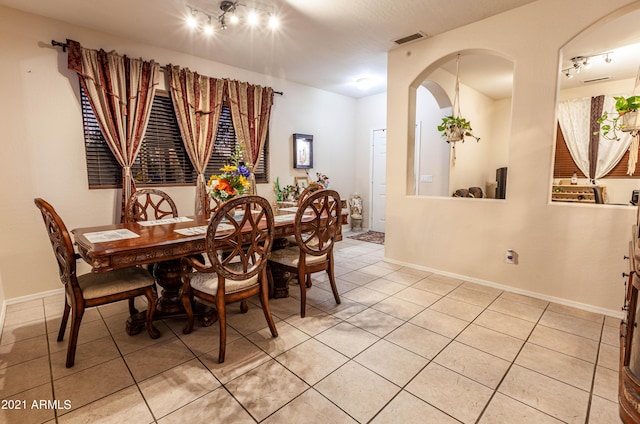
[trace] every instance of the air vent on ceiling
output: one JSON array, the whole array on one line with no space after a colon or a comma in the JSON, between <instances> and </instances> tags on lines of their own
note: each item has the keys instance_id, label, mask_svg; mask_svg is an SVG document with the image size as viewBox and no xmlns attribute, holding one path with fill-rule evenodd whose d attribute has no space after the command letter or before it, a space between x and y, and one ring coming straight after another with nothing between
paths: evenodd
<instances>
[{"instance_id":1,"label":"air vent on ceiling","mask_svg":"<svg viewBox=\"0 0 640 424\"><path fill-rule=\"evenodd\" d=\"M582 82L586 84L586 83L590 83L603 81L608 80L612 77L609 76L602 76L604 77L600 77L587 80L583 80Z\"/></svg>"},{"instance_id":2,"label":"air vent on ceiling","mask_svg":"<svg viewBox=\"0 0 640 424\"><path fill-rule=\"evenodd\" d=\"M394 40L396 44L400 45L404 44L427 37L427 34L424 33L420 31L413 34L405 36L401 38Z\"/></svg>"}]
</instances>

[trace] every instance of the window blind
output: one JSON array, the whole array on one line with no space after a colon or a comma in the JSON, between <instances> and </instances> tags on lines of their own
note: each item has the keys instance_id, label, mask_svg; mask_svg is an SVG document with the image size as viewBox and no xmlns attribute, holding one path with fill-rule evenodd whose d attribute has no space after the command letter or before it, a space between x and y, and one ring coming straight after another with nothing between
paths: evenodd
<instances>
[{"instance_id":1,"label":"window blind","mask_svg":"<svg viewBox=\"0 0 640 424\"><path fill-rule=\"evenodd\" d=\"M558 125L555 151L554 172L554 178L560 178L564 179L571 178L573 172L579 169L575 163L568 149L560 126ZM638 172L631 176L626 174L629 156L629 152L627 151L620 161L616 165L607 175L601 178L640 178L640 173ZM578 172L579 178L583 178L579 170Z\"/></svg>"},{"instance_id":2,"label":"window blind","mask_svg":"<svg viewBox=\"0 0 640 424\"><path fill-rule=\"evenodd\" d=\"M136 183L139 187L152 186L195 185L197 176L184 147L170 97L167 91L157 91L151 108L150 119L138 156L132 168L132 173ZM83 119L88 180L89 189L108 188L120 188L122 184L121 177L121 168L114 157L101 132L97 121L84 90L81 89L81 102ZM220 172L220 168L226 164L237 143L229 107L223 105L213 153L205 173L206 177ZM261 161L255 173L256 181L260 183L268 183L268 137L261 154Z\"/></svg>"}]
</instances>

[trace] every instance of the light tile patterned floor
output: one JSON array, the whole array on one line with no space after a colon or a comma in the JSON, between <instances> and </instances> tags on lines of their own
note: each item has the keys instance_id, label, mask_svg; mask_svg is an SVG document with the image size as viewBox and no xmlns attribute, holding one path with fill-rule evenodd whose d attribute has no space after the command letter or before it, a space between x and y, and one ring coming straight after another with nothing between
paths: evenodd
<instances>
[{"instance_id":1,"label":"light tile patterned floor","mask_svg":"<svg viewBox=\"0 0 640 424\"><path fill-rule=\"evenodd\" d=\"M336 247L336 270L342 303L336 306L324 274L317 274L307 296L307 318L299 318L299 286L290 286L291 297L270 302L280 337L272 339L256 301L245 315L233 304L230 311L226 363L217 364L218 327L196 327L191 335L182 335L182 320L156 322L163 336L152 341L145 332L130 338L124 331L128 305L122 302L87 311L81 327L75 368L65 369L66 342L55 342L63 306L62 295L8 306L0 346L0 399L16 401L27 410L0 409L0 422L13 423L245 423L528 423L617 423L618 333L619 320L455 279L383 262L383 246L346 239ZM59 408L32 408L32 400L57 400Z\"/></svg>"}]
</instances>

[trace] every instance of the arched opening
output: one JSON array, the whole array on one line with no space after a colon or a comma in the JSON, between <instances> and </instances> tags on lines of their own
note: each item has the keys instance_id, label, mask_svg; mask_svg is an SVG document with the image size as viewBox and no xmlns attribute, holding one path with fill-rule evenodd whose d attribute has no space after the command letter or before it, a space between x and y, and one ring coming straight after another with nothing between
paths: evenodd
<instances>
[{"instance_id":1,"label":"arched opening","mask_svg":"<svg viewBox=\"0 0 640 424\"><path fill-rule=\"evenodd\" d=\"M579 203L600 204L628 205L634 198L640 176L640 163L636 167L629 159L631 153L638 150L632 143L631 134L618 131L618 138L612 140L602 136L602 129L596 121L606 111L611 118L617 116L614 97L640 95L640 85L635 81L640 69L640 30L636 24L640 18L640 10L637 6L604 18L579 34L562 48L560 69L558 73L559 94L558 98L556 136L550 198L554 204ZM595 195L594 187L603 194L601 200Z\"/></svg>"},{"instance_id":2,"label":"arched opening","mask_svg":"<svg viewBox=\"0 0 640 424\"><path fill-rule=\"evenodd\" d=\"M493 52L477 51L460 52L459 70L459 103L455 105L456 70L457 52L441 59L429 67L416 79L412 93L415 110L415 124L413 140L413 146L409 146L409 166L414 170L408 177L409 194L424 196L451 196L457 192L470 197L496 198L497 185L497 170L507 167L510 126L513 71L513 62ZM457 105L461 115L471 123L472 133L481 139L465 138L464 142L448 143L439 130L443 117L457 115Z\"/></svg>"}]
</instances>

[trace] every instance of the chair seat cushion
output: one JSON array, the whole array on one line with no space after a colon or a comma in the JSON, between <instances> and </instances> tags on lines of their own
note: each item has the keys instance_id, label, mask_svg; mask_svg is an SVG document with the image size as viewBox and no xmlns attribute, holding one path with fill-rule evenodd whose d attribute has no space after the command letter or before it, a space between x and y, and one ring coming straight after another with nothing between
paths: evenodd
<instances>
[{"instance_id":1,"label":"chair seat cushion","mask_svg":"<svg viewBox=\"0 0 640 424\"><path fill-rule=\"evenodd\" d=\"M299 260L300 252L299 247L290 247L288 248L272 251L270 261L278 263L283 265L292 267L297 268ZM304 262L308 265L312 265L316 264L321 263L327 260L327 255L325 254L318 256L311 255L307 254Z\"/></svg>"},{"instance_id":2,"label":"chair seat cushion","mask_svg":"<svg viewBox=\"0 0 640 424\"><path fill-rule=\"evenodd\" d=\"M111 295L154 285L154 278L147 270L141 267L130 267L113 271L101 273L89 273L77 277L78 283L82 290L84 299L92 299Z\"/></svg>"},{"instance_id":3,"label":"chair seat cushion","mask_svg":"<svg viewBox=\"0 0 640 424\"><path fill-rule=\"evenodd\" d=\"M215 296L218 288L218 275L214 272L209 273L205 272L195 272L190 274L190 284L193 289ZM248 279L242 280L235 280L225 279L225 293L227 294L241 291L258 284L258 274Z\"/></svg>"}]
</instances>

